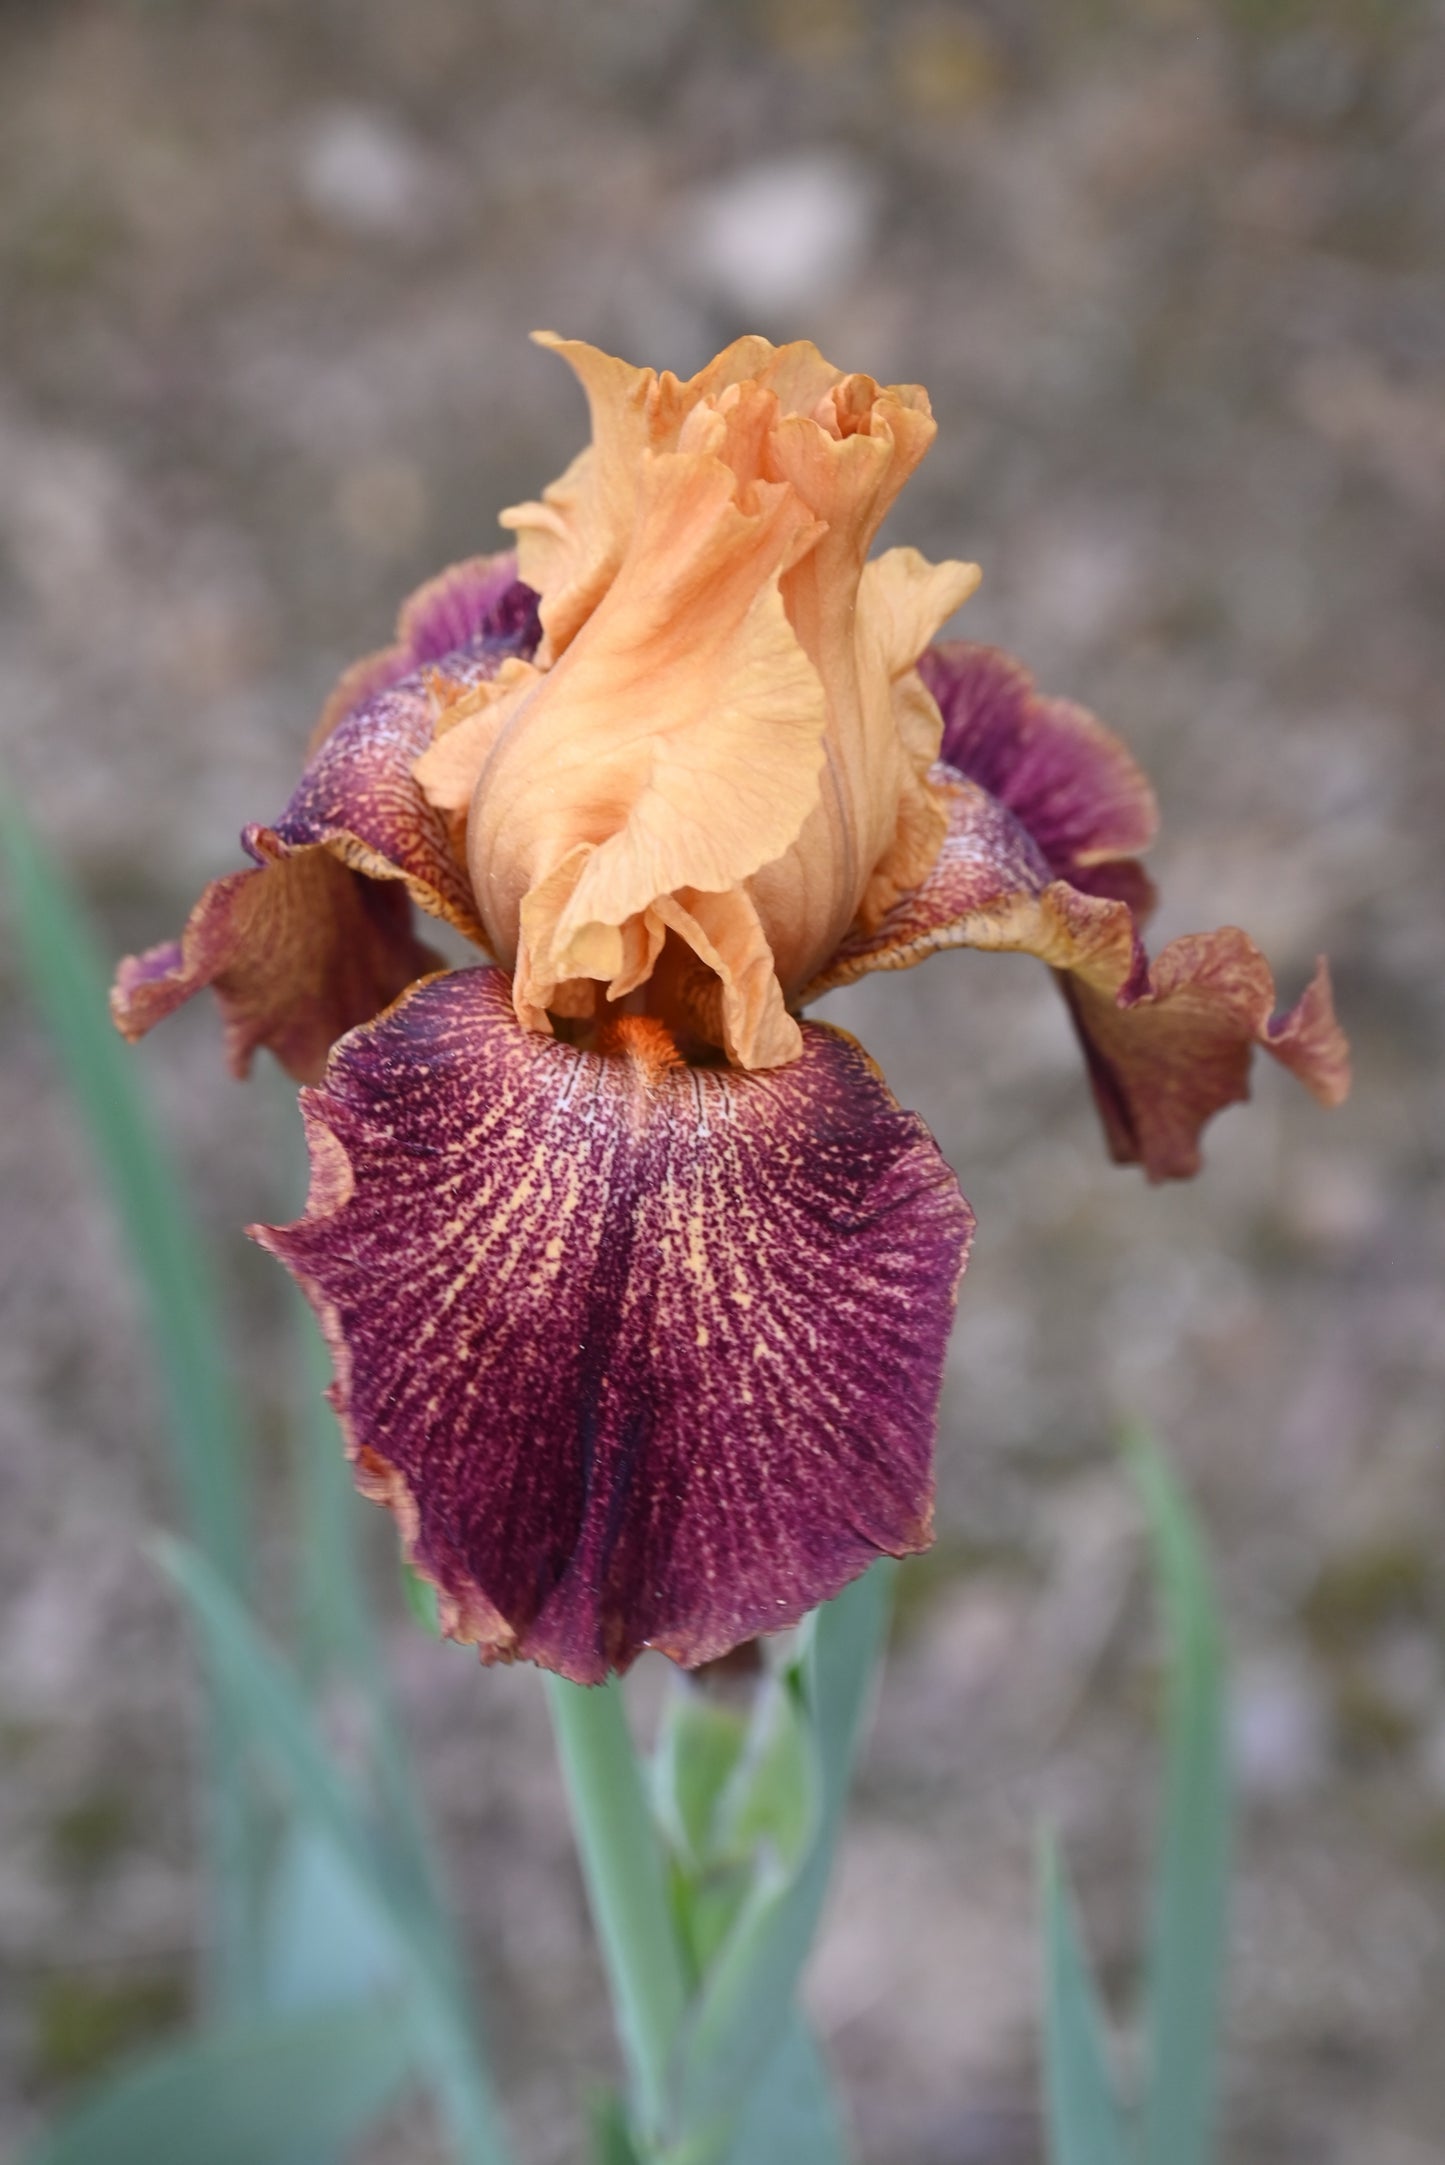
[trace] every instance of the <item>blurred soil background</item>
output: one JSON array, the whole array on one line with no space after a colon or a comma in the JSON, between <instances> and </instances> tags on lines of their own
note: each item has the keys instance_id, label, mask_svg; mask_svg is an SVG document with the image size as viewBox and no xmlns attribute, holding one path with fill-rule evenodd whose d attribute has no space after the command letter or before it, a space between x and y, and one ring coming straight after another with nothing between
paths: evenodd
<instances>
[{"instance_id":1,"label":"blurred soil background","mask_svg":"<svg viewBox=\"0 0 1445 2165\"><path fill-rule=\"evenodd\" d=\"M1237 921L1260 938L1290 999L1325 946L1359 1057L1354 1100L1329 1118L1275 1071L1209 1132L1205 1179L1162 1191L1106 1163L1062 1004L1024 958L949 957L830 1002L936 1131L980 1217L944 1402L938 1549L906 1574L897 1638L811 1997L872 2165L1036 2165L1034 1840L1042 1816L1062 1830L1108 1985L1126 2008L1140 1950L1158 1664L1134 1507L1111 1446L1123 1416L1152 1421L1181 1466L1215 1539L1232 1631L1241 1828L1228 2029L1225 2165L1438 2165L1445 2152L1445 1112L1440 1083L1445 994L1445 13L1421 0L893 0L625 0L12 0L0 12L0 710L6 777L73 874L116 955L171 933L203 880L238 863L237 828L282 808L320 700L344 661L385 641L398 597L447 559L497 545L493 513L556 474L582 439L582 404L563 368L524 342L542 324L686 373L743 328L814 339L842 365L930 386L941 434L891 536L985 566L965 629L1004 643L1123 732L1160 786L1162 936ZM0 944L0 1300L0 2150L113 2053L184 2019L197 1912L187 1763L196 1695L185 1631L141 1544L172 1512L135 1297L50 1053ZM408 1719L466 1915L510 2103L531 2165L576 2158L578 2094L613 2052L535 1675L481 1670L403 1624L380 1518L375 1563ZM139 1052L217 1249L265 1457L267 1570L283 1585L294 1409L281 1276L238 1230L299 1200L297 1120L275 1074L228 1081L213 1013L199 1006ZM438 2138L415 2112L373 2148L376 2165L424 2165Z\"/></svg>"}]
</instances>

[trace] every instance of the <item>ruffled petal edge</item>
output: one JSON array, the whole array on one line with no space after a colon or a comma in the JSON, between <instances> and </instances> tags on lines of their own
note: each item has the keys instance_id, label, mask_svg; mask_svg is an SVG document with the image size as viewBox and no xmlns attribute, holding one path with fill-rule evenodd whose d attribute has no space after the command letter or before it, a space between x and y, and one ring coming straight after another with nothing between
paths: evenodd
<instances>
[{"instance_id":1,"label":"ruffled petal edge","mask_svg":"<svg viewBox=\"0 0 1445 2165\"><path fill-rule=\"evenodd\" d=\"M432 980L336 1047L322 1089L302 1094L314 1174L305 1217L290 1227L251 1230L294 1274L316 1309L336 1362L332 1393L361 1488L393 1512L413 1563L439 1587L444 1628L492 1661L526 1659L594 1683L650 1645L691 1667L760 1632L789 1626L882 1554L917 1550L930 1539L932 1447L943 1352L973 1219L927 1130L896 1105L862 1050L842 1033L808 1024L799 1061L764 1076L685 1066L659 1023L624 1017L598 1051L584 1052L520 1027L503 973L479 968Z\"/></svg>"},{"instance_id":2,"label":"ruffled petal edge","mask_svg":"<svg viewBox=\"0 0 1445 2165\"><path fill-rule=\"evenodd\" d=\"M855 932L803 996L807 1002L874 970L912 967L937 951L962 947L1033 953L1056 971L1080 1039L1111 1152L1118 1162L1141 1164L1150 1180L1189 1177L1199 1169L1199 1132L1216 1111L1249 1095L1250 1056L1257 1045L1280 1061L1325 1105L1338 1105L1349 1092L1349 1048L1333 1008L1328 971L1323 959L1296 1006L1277 1013L1270 967L1249 935L1233 927L1175 939L1150 963L1128 898L1092 893L1056 878L1032 833L990 792L940 764L933 777L948 806L948 837L927 879L870 934Z\"/></svg>"}]
</instances>

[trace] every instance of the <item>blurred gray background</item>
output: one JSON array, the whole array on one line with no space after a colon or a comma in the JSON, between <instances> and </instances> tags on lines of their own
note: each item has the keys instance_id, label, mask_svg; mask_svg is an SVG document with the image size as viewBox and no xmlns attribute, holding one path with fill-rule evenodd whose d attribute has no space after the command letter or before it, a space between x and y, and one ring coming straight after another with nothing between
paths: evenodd
<instances>
[{"instance_id":1,"label":"blurred gray background","mask_svg":"<svg viewBox=\"0 0 1445 2165\"><path fill-rule=\"evenodd\" d=\"M562 367L524 342L542 324L687 372L740 329L813 337L838 364L930 386L941 432L892 535L985 566L966 630L1001 641L1124 733L1157 781L1164 808L1159 935L1239 921L1262 941L1290 998L1326 946L1359 1059L1352 1104L1327 1117L1276 1072L1210 1130L1205 1177L1163 1192L1106 1163L1064 1013L1042 971L1024 959L961 955L832 1001L939 1135L981 1223L949 1360L936 1554L913 1568L812 1997L872 2165L1034 2165L1036 1969L1032 1842L1041 1815L1062 1829L1103 1973L1126 2007L1141 1934L1158 1661L1133 1506L1110 1445L1122 1416L1151 1420L1181 1465L1215 1538L1233 1633L1242 1819L1229 2012L1226 2165L1436 2165L1445 2150L1445 1475L1441 1052L1445 452L1445 15L1422 0L893 0L405 0L12 0L0 12L0 710L6 776L73 873L115 953L170 934L202 881L238 862L236 829L280 811L318 705L340 664L385 639L398 597L448 558L496 545L494 511L557 473L581 440L581 402ZM47 1048L0 942L0 1301L0 2146L119 2049L183 2019L196 1913L186 1760L195 1694L183 1629L140 1544L171 1509L135 1299ZM482 1671L396 1620L393 1649L528 2159L567 2165L580 2085L612 2052L535 1675ZM215 1016L197 1007L140 1052L215 1242L268 1454L268 1557L281 1583L287 1512L281 1276L238 1230L297 1201L296 1117L273 1075L239 1088L222 1073ZM437 2138L411 2113L374 2150L378 2165L422 2165ZM378 1598L397 1610L378 1522Z\"/></svg>"}]
</instances>

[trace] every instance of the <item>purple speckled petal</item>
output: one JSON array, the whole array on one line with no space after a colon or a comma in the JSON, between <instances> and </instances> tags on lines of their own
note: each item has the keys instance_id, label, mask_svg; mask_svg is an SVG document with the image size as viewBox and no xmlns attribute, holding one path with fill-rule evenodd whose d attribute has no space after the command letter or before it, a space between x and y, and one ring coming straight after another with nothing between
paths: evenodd
<instances>
[{"instance_id":1,"label":"purple speckled petal","mask_svg":"<svg viewBox=\"0 0 1445 2165\"><path fill-rule=\"evenodd\" d=\"M1048 888L1052 874L1044 854L1015 816L988 790L941 763L933 767L929 780L944 802L948 822L941 850L926 879L892 908L873 932L851 931L823 972L805 988L800 1005L874 971L908 968L949 947L1003 944L993 930L1019 897L1037 898Z\"/></svg>"},{"instance_id":2,"label":"purple speckled petal","mask_svg":"<svg viewBox=\"0 0 1445 2165\"><path fill-rule=\"evenodd\" d=\"M297 790L272 832L282 853L320 844L353 869L375 880L401 879L418 905L485 945L469 882L444 817L428 802L412 778L412 766L432 740L435 703L430 686L435 676L461 688L489 679L509 656L530 657L540 636L535 593L515 580L512 557L474 559L439 575L410 599L400 614L398 646L361 664L353 687L366 683L360 702L347 706L346 677L331 703L343 707L315 745ZM255 829L242 836L253 855ZM400 674L379 681L392 665Z\"/></svg>"},{"instance_id":3,"label":"purple speckled petal","mask_svg":"<svg viewBox=\"0 0 1445 2165\"><path fill-rule=\"evenodd\" d=\"M507 642L505 651L531 656L540 640L539 597L518 580L515 551L467 559L442 571L414 592L400 608L395 642L352 663L343 673L326 702L309 747L311 753L345 717L378 692L429 665L436 665L487 637Z\"/></svg>"},{"instance_id":4,"label":"purple speckled petal","mask_svg":"<svg viewBox=\"0 0 1445 2165\"><path fill-rule=\"evenodd\" d=\"M374 693L333 729L313 754L282 817L270 831L248 826L241 838L249 854L258 856L258 835L269 831L279 855L319 847L371 880L399 881L426 913L450 923L476 943L486 945L465 866L455 849L446 818L428 802L412 779L411 767L431 742L434 705L423 675L416 673ZM455 669L454 681L472 683L493 672L497 658L483 654L469 657Z\"/></svg>"},{"instance_id":5,"label":"purple speckled petal","mask_svg":"<svg viewBox=\"0 0 1445 2165\"><path fill-rule=\"evenodd\" d=\"M1324 962L1295 1008L1276 1016L1274 981L1264 958L1247 935L1233 927L1174 940L1150 964L1129 898L1090 893L1058 877L1034 837L999 800L978 784L939 765L931 777L948 805L949 825L944 845L925 883L896 906L873 934L851 934L826 970L803 994L807 1001L876 969L907 968L948 947L1030 952L1054 967L1078 1032L1111 1151L1118 1162L1141 1163L1151 1180L1191 1176L1199 1166L1198 1132L1215 1111L1248 1095L1251 1054L1257 1044L1272 1053L1326 1105L1341 1102L1349 1087L1348 1047L1333 1012Z\"/></svg>"},{"instance_id":6,"label":"purple speckled petal","mask_svg":"<svg viewBox=\"0 0 1445 2165\"><path fill-rule=\"evenodd\" d=\"M1158 827L1157 805L1150 784L1124 745L1085 709L1067 700L1039 696L1028 671L1012 655L985 645L952 641L929 650L918 664L945 721L940 759L992 794L1012 812L1033 839L1053 873L1087 890L1117 894L1144 910L1153 898L1144 873L1129 861L1150 847Z\"/></svg>"},{"instance_id":7,"label":"purple speckled petal","mask_svg":"<svg viewBox=\"0 0 1445 2165\"><path fill-rule=\"evenodd\" d=\"M297 790L275 827L249 826L241 839L259 868L214 881L199 900L181 938L121 963L112 997L112 1013L123 1034L135 1039L205 986L214 986L223 1008L231 1066L244 1074L256 1047L268 1046L293 1076L316 1080L338 1034L373 1017L413 979L437 967L438 957L411 933L409 898L484 945L467 876L445 821L412 781L411 766L432 738L434 676L461 687L490 678L508 655L530 656L539 635L536 594L515 580L515 559L508 555L460 564L423 587L402 609L397 645L354 666L333 693Z\"/></svg>"},{"instance_id":8,"label":"purple speckled petal","mask_svg":"<svg viewBox=\"0 0 1445 2165\"><path fill-rule=\"evenodd\" d=\"M492 1660L532 1659L580 1681L597 1681L650 1645L691 1666L799 1618L883 1554L916 1551L930 1539L932 1450L942 1357L973 1218L923 1124L897 1106L861 1049L839 1032L808 1024L799 1061L757 1076L683 1065L659 1023L625 1017L599 1052L581 1051L519 1027L504 974L480 968L431 981L335 1049L323 1088L303 1095L314 1175L306 1218L285 1229L254 1229L309 1293L334 1351L336 1402L363 1490L392 1507L414 1561L440 1588L445 1628Z\"/></svg>"},{"instance_id":9,"label":"purple speckled petal","mask_svg":"<svg viewBox=\"0 0 1445 2165\"><path fill-rule=\"evenodd\" d=\"M480 638L500 643L505 652L530 657L540 640L539 596L517 578L515 552L468 559L443 571L415 592L401 608L397 638L411 668L427 664L442 664Z\"/></svg>"}]
</instances>

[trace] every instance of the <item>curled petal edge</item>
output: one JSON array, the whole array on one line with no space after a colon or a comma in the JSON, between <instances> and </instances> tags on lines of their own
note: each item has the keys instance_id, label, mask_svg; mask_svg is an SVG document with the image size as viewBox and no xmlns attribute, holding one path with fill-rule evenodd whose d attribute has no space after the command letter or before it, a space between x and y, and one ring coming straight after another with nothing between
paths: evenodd
<instances>
[{"instance_id":1,"label":"curled petal edge","mask_svg":"<svg viewBox=\"0 0 1445 2165\"><path fill-rule=\"evenodd\" d=\"M1199 1133L1212 1114L1248 1096L1251 1055L1256 1045L1274 1056L1326 1107L1342 1103L1350 1084L1348 1043L1334 1013L1327 966L1322 957L1304 994L1292 1008L1276 1013L1274 977L1249 935L1233 927L1173 940L1150 962L1128 900L1084 891L1055 877L1039 845L1007 808L980 786L940 764L933 777L948 806L948 836L929 877L870 934L854 933L802 997L807 1002L875 970L908 968L945 949L961 947L1032 953L1055 970L1079 1036L1111 1153L1119 1163L1139 1163L1152 1181L1191 1177L1200 1167Z\"/></svg>"},{"instance_id":2,"label":"curled petal edge","mask_svg":"<svg viewBox=\"0 0 1445 2165\"><path fill-rule=\"evenodd\" d=\"M513 558L504 555L455 565L415 593L401 610L398 645L355 665L333 695L299 785L276 826L249 826L241 839L255 866L209 884L179 938L122 961L110 1001L116 1026L133 1041L209 985L222 1006L231 1069L244 1076L259 1046L269 1047L288 1072L304 1082L318 1079L335 1037L372 1017L441 959L411 932L409 899L486 951L485 937L446 815L430 804L411 775L418 754L431 742L437 709L488 679L537 640L536 596L516 581Z\"/></svg>"},{"instance_id":3,"label":"curled petal edge","mask_svg":"<svg viewBox=\"0 0 1445 2165\"><path fill-rule=\"evenodd\" d=\"M260 868L233 873L209 884L192 911L180 938L121 961L110 997L112 1019L122 1035L134 1043L204 988L214 989L222 1012L228 1065L239 1079L248 1073L256 1050L265 1046L298 1081L317 1080L335 1039L388 1006L409 983L439 967L441 958L414 935L409 897L393 875L367 878L323 845L288 850L266 829L248 830L248 844L261 861Z\"/></svg>"}]
</instances>

